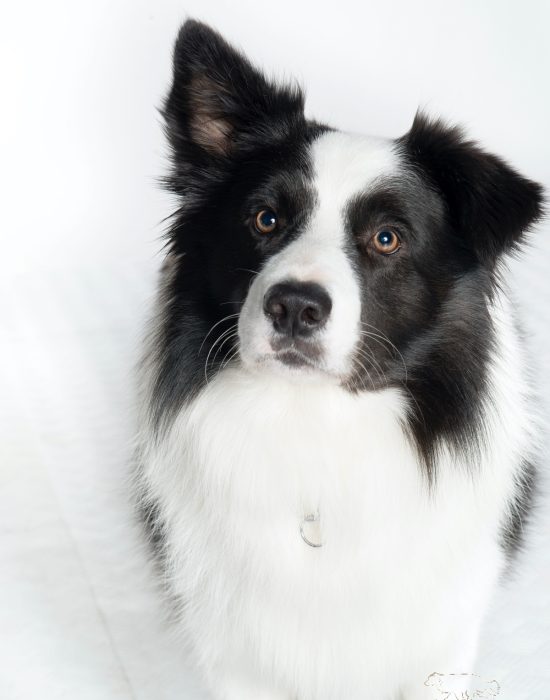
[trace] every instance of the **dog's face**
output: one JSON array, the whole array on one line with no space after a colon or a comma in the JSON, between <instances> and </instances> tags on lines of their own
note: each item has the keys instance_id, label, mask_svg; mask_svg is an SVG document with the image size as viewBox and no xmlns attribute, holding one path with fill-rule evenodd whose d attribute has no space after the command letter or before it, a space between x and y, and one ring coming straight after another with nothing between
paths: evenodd
<instances>
[{"instance_id":1,"label":"dog's face","mask_svg":"<svg viewBox=\"0 0 550 700\"><path fill-rule=\"evenodd\" d=\"M304 148L306 166L290 182L279 172L254 196L251 208L252 234L263 253L239 317L239 332L241 360L248 366L295 372L322 373L349 387L364 390L382 388L391 377L405 379L404 352L408 344L427 329L454 277L469 269L473 261L445 231L443 202L407 161L402 146L393 142L327 131L319 135ZM264 233L263 216L270 225Z\"/></svg>"},{"instance_id":2,"label":"dog's face","mask_svg":"<svg viewBox=\"0 0 550 700\"><path fill-rule=\"evenodd\" d=\"M197 342L202 365L218 368L231 357L253 371L265 371L337 382L351 391L379 390L386 386L404 386L418 408L418 430L446 431L440 416L426 428L426 412L436 399L446 401L460 378L475 393L481 391L491 332L488 304L500 255L516 246L524 230L540 215L541 188L517 174L502 161L465 140L460 130L418 116L408 134L394 141L345 134L304 119L301 92L272 85L216 33L197 22L187 22L175 47L173 85L164 110L174 160L169 186L183 198L183 206L170 233L171 249L178 264L171 293L182 320L185 307L193 318L186 331ZM179 332L173 314L170 333ZM448 415L456 429L456 415Z\"/></svg>"}]
</instances>

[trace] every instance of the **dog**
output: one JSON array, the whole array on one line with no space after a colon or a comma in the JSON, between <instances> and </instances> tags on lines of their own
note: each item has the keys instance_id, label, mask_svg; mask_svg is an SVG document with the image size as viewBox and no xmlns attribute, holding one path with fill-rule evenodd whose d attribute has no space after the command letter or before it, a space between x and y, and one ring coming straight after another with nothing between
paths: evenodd
<instances>
[{"instance_id":1,"label":"dog","mask_svg":"<svg viewBox=\"0 0 550 700\"><path fill-rule=\"evenodd\" d=\"M474 666L480 626L494 590L517 551L534 492L537 430L524 353L506 283L506 262L543 214L543 189L443 121L418 113L408 133L393 140L346 133L304 117L304 95L297 86L275 84L210 27L191 19L181 27L174 49L172 85L162 110L172 161L165 185L179 199L166 236L166 253L140 371L140 419L135 487L140 508L177 613L181 635L215 700L424 700L431 696L423 681L437 668L470 673Z\"/></svg>"}]
</instances>

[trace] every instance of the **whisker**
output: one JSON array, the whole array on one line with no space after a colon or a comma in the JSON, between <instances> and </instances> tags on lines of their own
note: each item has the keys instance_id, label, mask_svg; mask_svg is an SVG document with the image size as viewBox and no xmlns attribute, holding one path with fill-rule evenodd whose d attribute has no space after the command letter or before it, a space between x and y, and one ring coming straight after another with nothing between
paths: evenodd
<instances>
[{"instance_id":1,"label":"whisker","mask_svg":"<svg viewBox=\"0 0 550 700\"><path fill-rule=\"evenodd\" d=\"M234 343L225 354L221 362L215 377L217 377L220 373L234 358L238 354L239 350L239 344L237 340L237 343Z\"/></svg>"},{"instance_id":2,"label":"whisker","mask_svg":"<svg viewBox=\"0 0 550 700\"><path fill-rule=\"evenodd\" d=\"M363 325L375 329L378 333L374 333L371 331L360 331L360 333L368 337L382 345L380 340L384 342L392 348L399 357L403 365L405 373L405 383L408 378L408 372L407 368L406 363L402 354L391 340L377 328L372 325L362 321L359 322Z\"/></svg>"},{"instance_id":3,"label":"whisker","mask_svg":"<svg viewBox=\"0 0 550 700\"><path fill-rule=\"evenodd\" d=\"M352 376L351 375L351 380L357 379L357 381L361 381L362 387L366 392L367 388L364 379L359 372L359 367L355 364L355 360L354 360Z\"/></svg>"},{"instance_id":4,"label":"whisker","mask_svg":"<svg viewBox=\"0 0 550 700\"><path fill-rule=\"evenodd\" d=\"M388 352L392 349L390 344L389 346L387 341L383 337L380 341L381 336L377 336L371 332L365 331L360 331L360 334L373 340L379 344L383 348Z\"/></svg>"},{"instance_id":5,"label":"whisker","mask_svg":"<svg viewBox=\"0 0 550 700\"><path fill-rule=\"evenodd\" d=\"M238 331L234 328L234 332L228 335L226 335L225 339L219 344L215 354L212 360L212 365L214 365L216 361L216 357L217 357L221 349L225 344L227 342L233 339L234 338L238 337Z\"/></svg>"},{"instance_id":6,"label":"whisker","mask_svg":"<svg viewBox=\"0 0 550 700\"><path fill-rule=\"evenodd\" d=\"M385 343L393 349L394 349L396 353L400 353L396 347L389 339L385 334L378 332L379 333L375 333L372 331L359 331L362 333L369 336L378 338L385 342Z\"/></svg>"},{"instance_id":7,"label":"whisker","mask_svg":"<svg viewBox=\"0 0 550 700\"><path fill-rule=\"evenodd\" d=\"M375 390L375 386L371 376L364 364L356 357L355 356L354 361L358 363L360 367L364 370L367 375L372 386L372 389Z\"/></svg>"},{"instance_id":8,"label":"whisker","mask_svg":"<svg viewBox=\"0 0 550 700\"><path fill-rule=\"evenodd\" d=\"M357 368L357 372L358 376L361 376L362 385L364 390L368 390L368 387L365 382L365 377L360 375L359 372L359 368L361 368L367 369L363 367L362 363L358 363L361 366ZM374 387L370 374L369 375L367 371L367 375L373 389L374 389Z\"/></svg>"},{"instance_id":9,"label":"whisker","mask_svg":"<svg viewBox=\"0 0 550 700\"><path fill-rule=\"evenodd\" d=\"M204 375L206 383L208 383L208 365L210 356L216 346L226 336L235 332L235 326L231 326L230 328L225 330L215 341L210 348L205 361L204 370Z\"/></svg>"},{"instance_id":10,"label":"whisker","mask_svg":"<svg viewBox=\"0 0 550 700\"><path fill-rule=\"evenodd\" d=\"M235 317L239 316L239 313L235 313L227 316L223 318L213 325L207 333L204 338L198 351L197 356L201 353L203 347L206 340L214 329L215 328L219 325L225 321Z\"/></svg>"},{"instance_id":11,"label":"whisker","mask_svg":"<svg viewBox=\"0 0 550 700\"><path fill-rule=\"evenodd\" d=\"M253 275L257 275L261 273L260 272L246 268L235 268L235 271L240 271L252 273Z\"/></svg>"},{"instance_id":12,"label":"whisker","mask_svg":"<svg viewBox=\"0 0 550 700\"><path fill-rule=\"evenodd\" d=\"M221 365L220 370L223 370L238 354L240 349L238 345L234 346L234 352L228 356L229 353L227 353L223 362Z\"/></svg>"},{"instance_id":13,"label":"whisker","mask_svg":"<svg viewBox=\"0 0 550 700\"><path fill-rule=\"evenodd\" d=\"M365 348L357 348L357 353L361 355L377 373L379 379L387 385L388 385L388 381L386 377L381 368L380 364L375 359L373 354L368 355Z\"/></svg>"},{"instance_id":14,"label":"whisker","mask_svg":"<svg viewBox=\"0 0 550 700\"><path fill-rule=\"evenodd\" d=\"M231 325L231 327L222 332L215 340L211 346L211 350L213 350L220 341L227 336L235 332L236 327L235 325Z\"/></svg>"},{"instance_id":15,"label":"whisker","mask_svg":"<svg viewBox=\"0 0 550 700\"><path fill-rule=\"evenodd\" d=\"M360 346L356 349L360 352L364 353L368 353L368 356L371 362L375 363L376 365L383 374L383 371L380 364L376 359L373 351L369 348L365 346Z\"/></svg>"}]
</instances>

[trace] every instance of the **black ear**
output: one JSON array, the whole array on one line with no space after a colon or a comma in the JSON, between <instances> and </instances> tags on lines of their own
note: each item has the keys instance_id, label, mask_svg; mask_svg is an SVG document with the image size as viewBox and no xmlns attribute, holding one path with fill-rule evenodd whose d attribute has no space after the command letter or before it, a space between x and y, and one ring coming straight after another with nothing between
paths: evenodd
<instances>
[{"instance_id":1,"label":"black ear","mask_svg":"<svg viewBox=\"0 0 550 700\"><path fill-rule=\"evenodd\" d=\"M517 245L526 229L543 215L543 190L540 185L523 177L500 158L484 151L474 142L467 139L460 128L449 126L439 120L430 120L424 115L418 112L411 129L401 140L408 158L443 196L447 205L448 215L456 234L464 238L483 263L492 264L501 253L512 249Z\"/></svg>"},{"instance_id":2,"label":"black ear","mask_svg":"<svg viewBox=\"0 0 550 700\"><path fill-rule=\"evenodd\" d=\"M174 49L173 84L163 110L169 139L177 157L185 159L227 159L260 144L276 143L287 136L299 124L303 123L303 95L298 89L273 85L241 54L233 48L216 32L207 26L194 20L188 20L181 28Z\"/></svg>"}]
</instances>

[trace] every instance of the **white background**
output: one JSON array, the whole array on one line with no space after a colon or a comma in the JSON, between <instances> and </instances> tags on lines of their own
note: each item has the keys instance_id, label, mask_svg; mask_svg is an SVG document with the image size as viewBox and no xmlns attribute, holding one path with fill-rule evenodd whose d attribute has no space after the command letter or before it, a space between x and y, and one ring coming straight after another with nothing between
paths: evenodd
<instances>
[{"instance_id":1,"label":"white background","mask_svg":"<svg viewBox=\"0 0 550 700\"><path fill-rule=\"evenodd\" d=\"M308 90L307 114L341 128L394 137L406 131L418 106L466 126L472 135L550 189L550 54L548 38L550 3L543 0L467 2L288 2L135 0L71 2L29 0L2 6L0 21L0 284L0 432L0 699L64 698L168 700L200 697L163 619L158 594L127 505L124 480L131 453L133 370L138 339L159 258L161 221L170 211L171 201L155 184L164 171L166 154L157 109L169 83L172 41L186 15L209 21L271 74L296 77ZM484 635L480 670L500 681L504 700L547 700L550 695L550 501L543 500L531 545L513 582L498 596ZM547 224L540 227L532 249L516 267L515 278L544 407L548 407L550 351L550 245Z\"/></svg>"}]
</instances>

